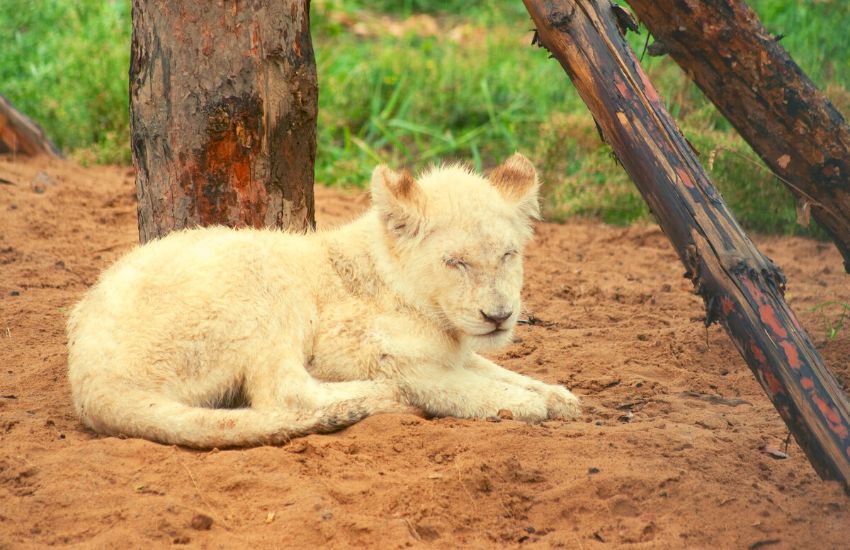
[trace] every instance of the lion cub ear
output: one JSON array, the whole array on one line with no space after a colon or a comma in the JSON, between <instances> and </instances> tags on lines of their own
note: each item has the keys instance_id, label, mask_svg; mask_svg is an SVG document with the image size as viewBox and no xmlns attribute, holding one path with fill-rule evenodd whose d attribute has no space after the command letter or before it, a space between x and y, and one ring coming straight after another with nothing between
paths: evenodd
<instances>
[{"instance_id":1,"label":"lion cub ear","mask_svg":"<svg viewBox=\"0 0 850 550\"><path fill-rule=\"evenodd\" d=\"M398 236L414 236L420 232L423 224L424 204L424 198L421 188L408 171L404 170L400 173L395 172L385 165L378 165L373 172L371 182L371 191L372 203L382 219L387 225L388 230Z\"/></svg>"},{"instance_id":2,"label":"lion cub ear","mask_svg":"<svg viewBox=\"0 0 850 550\"><path fill-rule=\"evenodd\" d=\"M505 200L516 205L521 213L532 219L540 219L540 211L538 199L538 194L540 186L536 170L530 161L520 153L515 153L490 173L489 179L492 184L500 193Z\"/></svg>"}]
</instances>

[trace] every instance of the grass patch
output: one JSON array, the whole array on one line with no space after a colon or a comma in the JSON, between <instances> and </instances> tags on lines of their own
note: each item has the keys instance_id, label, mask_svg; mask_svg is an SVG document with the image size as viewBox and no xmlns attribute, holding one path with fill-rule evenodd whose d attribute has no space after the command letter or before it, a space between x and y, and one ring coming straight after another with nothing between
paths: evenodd
<instances>
[{"instance_id":1,"label":"grass patch","mask_svg":"<svg viewBox=\"0 0 850 550\"><path fill-rule=\"evenodd\" d=\"M831 340L835 339L845 328L845 324L850 317L850 304L838 301L828 301L819 304L810 310L819 314L827 339Z\"/></svg>"},{"instance_id":2,"label":"grass patch","mask_svg":"<svg viewBox=\"0 0 850 550\"><path fill-rule=\"evenodd\" d=\"M128 80L130 33L130 3L125 1L77 0L70 2L51 0L3 0L0 4L0 91L14 103L16 107L36 120L61 149L80 159L103 163L129 163Z\"/></svg>"},{"instance_id":3,"label":"grass patch","mask_svg":"<svg viewBox=\"0 0 850 550\"><path fill-rule=\"evenodd\" d=\"M592 119L557 63L529 45L532 25L520 2L444 0L312 0L313 30L320 84L318 134L317 181L334 185L364 186L374 165L381 162L418 169L432 163L463 159L480 169L492 166L515 150L523 151L537 163L545 183L547 216L557 220L580 216L621 224L649 218L648 210L634 187L597 135ZM6 0L0 4L0 92L41 123L58 145L79 159L97 162L129 162L127 107L127 74L130 34L129 0L60 2L53 0ZM793 199L670 59L646 59L644 66L685 134L701 153L704 165L716 150L711 176L745 227L764 232L809 233L796 225ZM789 0L756 0L751 2L772 32L785 35L782 44L841 110L850 108L850 45L844 27L850 18L850 3ZM630 35L633 46L640 51L646 36Z\"/></svg>"}]
</instances>

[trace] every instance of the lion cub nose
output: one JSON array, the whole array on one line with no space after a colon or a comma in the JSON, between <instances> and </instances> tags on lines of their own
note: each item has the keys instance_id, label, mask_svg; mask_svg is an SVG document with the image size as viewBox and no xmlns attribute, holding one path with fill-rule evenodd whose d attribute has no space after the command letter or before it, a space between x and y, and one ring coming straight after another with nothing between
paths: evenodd
<instances>
[{"instance_id":1,"label":"lion cub nose","mask_svg":"<svg viewBox=\"0 0 850 550\"><path fill-rule=\"evenodd\" d=\"M482 310L479 310L484 319L489 322L493 323L498 326L500 324L504 321L511 317L513 311L503 311L496 313L486 313Z\"/></svg>"}]
</instances>

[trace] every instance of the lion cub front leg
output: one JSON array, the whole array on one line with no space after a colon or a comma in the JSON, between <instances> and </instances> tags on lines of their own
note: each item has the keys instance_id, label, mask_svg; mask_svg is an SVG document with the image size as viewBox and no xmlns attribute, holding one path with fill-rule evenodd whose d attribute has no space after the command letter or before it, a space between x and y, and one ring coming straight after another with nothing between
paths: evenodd
<instances>
[{"instance_id":1,"label":"lion cub front leg","mask_svg":"<svg viewBox=\"0 0 850 550\"><path fill-rule=\"evenodd\" d=\"M467 365L470 370L491 379L512 384L538 394L544 398L547 408L547 418L552 419L559 419L568 420L576 418L580 414L581 410L579 399L570 391L559 385L547 384L524 375L508 370L477 354L472 353Z\"/></svg>"},{"instance_id":2,"label":"lion cub front leg","mask_svg":"<svg viewBox=\"0 0 850 550\"><path fill-rule=\"evenodd\" d=\"M547 404L540 394L507 382L494 379L462 367L435 366L431 368L417 369L417 373L404 376L400 386L407 402L432 416L453 416L461 418L487 418L495 416L502 409L510 409L516 419L531 422L545 420L547 416Z\"/></svg>"}]
</instances>

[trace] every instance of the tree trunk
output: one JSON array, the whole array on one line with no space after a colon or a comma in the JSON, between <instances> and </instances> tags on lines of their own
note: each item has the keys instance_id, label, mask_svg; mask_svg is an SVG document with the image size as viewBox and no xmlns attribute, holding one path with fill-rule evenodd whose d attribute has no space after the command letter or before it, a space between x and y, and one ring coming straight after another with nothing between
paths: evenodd
<instances>
[{"instance_id":1,"label":"tree trunk","mask_svg":"<svg viewBox=\"0 0 850 550\"><path fill-rule=\"evenodd\" d=\"M608 0L523 0L537 28L536 42L544 46L558 59L593 114L604 137L642 193L677 252L706 307L706 324L720 321L821 477L841 480L850 490L850 402L820 357L783 298L784 278L779 269L759 252L734 219L669 114L617 28L617 23L633 24L619 7L616 21Z\"/></svg>"},{"instance_id":2,"label":"tree trunk","mask_svg":"<svg viewBox=\"0 0 850 550\"><path fill-rule=\"evenodd\" d=\"M61 152L48 138L40 126L19 111L4 97L0 94L0 154L20 154L28 156L45 155L62 158Z\"/></svg>"},{"instance_id":3,"label":"tree trunk","mask_svg":"<svg viewBox=\"0 0 850 550\"><path fill-rule=\"evenodd\" d=\"M671 55L732 124L775 174L783 180L804 208L810 207L815 220L830 234L844 258L845 270L850 271L850 128L842 116L799 68L779 44L778 39L767 31L751 8L742 0L683 1L679 0L627 0L655 38L658 50Z\"/></svg>"},{"instance_id":4,"label":"tree trunk","mask_svg":"<svg viewBox=\"0 0 850 550\"><path fill-rule=\"evenodd\" d=\"M257 227L273 226L302 231L314 227L313 173L316 145L317 77L309 29L309 0L256 0L252 2L184 0L133 0L133 31L130 70L130 108L133 158L136 170L140 241L145 242L179 228L216 224Z\"/></svg>"}]
</instances>

